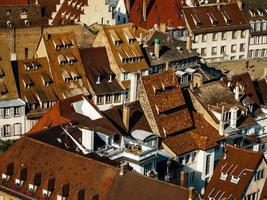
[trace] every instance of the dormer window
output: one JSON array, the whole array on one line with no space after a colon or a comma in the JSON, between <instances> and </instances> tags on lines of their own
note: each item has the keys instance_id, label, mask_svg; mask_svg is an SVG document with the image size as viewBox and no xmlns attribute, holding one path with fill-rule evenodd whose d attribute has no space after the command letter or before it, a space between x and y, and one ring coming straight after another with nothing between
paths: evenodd
<instances>
[{"instance_id":1,"label":"dormer window","mask_svg":"<svg viewBox=\"0 0 267 200\"><path fill-rule=\"evenodd\" d=\"M115 45L115 46L119 46L121 42L122 42L120 38L115 31L116 30L110 29L112 30L109 30L110 35L112 40Z\"/></svg>"},{"instance_id":2,"label":"dormer window","mask_svg":"<svg viewBox=\"0 0 267 200\"><path fill-rule=\"evenodd\" d=\"M28 189L29 191L33 193L37 190L37 186L33 185L34 184L29 184Z\"/></svg>"},{"instance_id":3,"label":"dormer window","mask_svg":"<svg viewBox=\"0 0 267 200\"><path fill-rule=\"evenodd\" d=\"M5 75L3 70L0 65L0 79L4 77Z\"/></svg>"},{"instance_id":4,"label":"dormer window","mask_svg":"<svg viewBox=\"0 0 267 200\"><path fill-rule=\"evenodd\" d=\"M228 174L227 173L221 172L220 180L224 180L224 182L227 178Z\"/></svg>"},{"instance_id":5,"label":"dormer window","mask_svg":"<svg viewBox=\"0 0 267 200\"><path fill-rule=\"evenodd\" d=\"M28 18L27 14L27 10L25 9L23 9L20 16L21 19L27 19Z\"/></svg>"},{"instance_id":6,"label":"dormer window","mask_svg":"<svg viewBox=\"0 0 267 200\"><path fill-rule=\"evenodd\" d=\"M66 56L67 60L70 65L73 65L76 60L74 56L70 55Z\"/></svg>"},{"instance_id":7,"label":"dormer window","mask_svg":"<svg viewBox=\"0 0 267 200\"><path fill-rule=\"evenodd\" d=\"M60 66L64 66L67 62L66 58L61 54L60 55L59 54L57 58Z\"/></svg>"},{"instance_id":8,"label":"dormer window","mask_svg":"<svg viewBox=\"0 0 267 200\"><path fill-rule=\"evenodd\" d=\"M29 27L31 24L32 23L28 20L26 20L24 21L25 25L25 26Z\"/></svg>"},{"instance_id":9,"label":"dormer window","mask_svg":"<svg viewBox=\"0 0 267 200\"><path fill-rule=\"evenodd\" d=\"M28 63L24 63L24 66L26 71L30 71L32 67L32 64L27 62Z\"/></svg>"},{"instance_id":10,"label":"dormer window","mask_svg":"<svg viewBox=\"0 0 267 200\"><path fill-rule=\"evenodd\" d=\"M101 76L99 74L97 77L96 84L100 84L101 82Z\"/></svg>"},{"instance_id":11,"label":"dormer window","mask_svg":"<svg viewBox=\"0 0 267 200\"><path fill-rule=\"evenodd\" d=\"M223 11L221 11L222 14L226 24L229 25L231 24L232 20L228 14L224 9Z\"/></svg>"},{"instance_id":12,"label":"dormer window","mask_svg":"<svg viewBox=\"0 0 267 200\"><path fill-rule=\"evenodd\" d=\"M26 75L23 80L25 88L30 88L34 85L32 81L29 76Z\"/></svg>"},{"instance_id":13,"label":"dormer window","mask_svg":"<svg viewBox=\"0 0 267 200\"><path fill-rule=\"evenodd\" d=\"M196 27L199 28L202 24L200 20L196 14L194 13L192 14L191 15L191 16L194 22Z\"/></svg>"},{"instance_id":14,"label":"dormer window","mask_svg":"<svg viewBox=\"0 0 267 200\"><path fill-rule=\"evenodd\" d=\"M237 184L238 184L238 183L240 179L238 176L232 176L231 178L231 182Z\"/></svg>"},{"instance_id":15,"label":"dormer window","mask_svg":"<svg viewBox=\"0 0 267 200\"><path fill-rule=\"evenodd\" d=\"M7 27L12 28L13 26L13 22L11 21L7 21Z\"/></svg>"},{"instance_id":16,"label":"dormer window","mask_svg":"<svg viewBox=\"0 0 267 200\"><path fill-rule=\"evenodd\" d=\"M81 77L80 73L79 75L78 72L75 70L74 70L70 72L70 74L72 78L74 81L78 81Z\"/></svg>"},{"instance_id":17,"label":"dormer window","mask_svg":"<svg viewBox=\"0 0 267 200\"><path fill-rule=\"evenodd\" d=\"M33 63L32 61L32 66L34 70L37 70L41 65L41 64L35 61Z\"/></svg>"},{"instance_id":18,"label":"dormer window","mask_svg":"<svg viewBox=\"0 0 267 200\"><path fill-rule=\"evenodd\" d=\"M72 81L72 78L70 74L66 71L63 71L62 75L65 82L68 83L71 79Z\"/></svg>"},{"instance_id":19,"label":"dormer window","mask_svg":"<svg viewBox=\"0 0 267 200\"><path fill-rule=\"evenodd\" d=\"M112 82L114 78L114 76L115 75L111 74L110 73L108 82Z\"/></svg>"},{"instance_id":20,"label":"dormer window","mask_svg":"<svg viewBox=\"0 0 267 200\"><path fill-rule=\"evenodd\" d=\"M213 14L214 13L207 12L207 16L208 15L212 25L215 26L218 24L218 21Z\"/></svg>"}]
</instances>

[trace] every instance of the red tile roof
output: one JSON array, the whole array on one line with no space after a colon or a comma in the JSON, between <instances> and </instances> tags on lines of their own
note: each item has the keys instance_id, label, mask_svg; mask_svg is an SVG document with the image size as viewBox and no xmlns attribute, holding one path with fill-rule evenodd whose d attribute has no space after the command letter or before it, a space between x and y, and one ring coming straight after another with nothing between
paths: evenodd
<instances>
[{"instance_id":1,"label":"red tile roof","mask_svg":"<svg viewBox=\"0 0 267 200\"><path fill-rule=\"evenodd\" d=\"M266 162L265 161L263 154L259 152L255 152L239 148L227 144L226 149L226 153L222 159L219 162L210 181L207 186L204 196L204 199L214 198L216 194L217 198L214 199L225 199L223 198L230 199L243 199L244 195L246 192L247 188L251 181L253 177L255 172L262 161ZM232 175L240 178L237 184L231 182ZM221 180L221 175L222 171L224 174L228 174L225 180Z\"/></svg>"},{"instance_id":2,"label":"red tile roof","mask_svg":"<svg viewBox=\"0 0 267 200\"><path fill-rule=\"evenodd\" d=\"M192 112L194 124L194 128L188 131L174 136L170 136L163 140L163 143L172 151L177 155L180 155L196 150L196 149L205 151L218 145L220 141L224 140L224 137L220 136L215 128L210 125L207 121L202 118L200 114L193 112L193 114Z\"/></svg>"},{"instance_id":3,"label":"red tile roof","mask_svg":"<svg viewBox=\"0 0 267 200\"><path fill-rule=\"evenodd\" d=\"M183 10L184 15L189 27L187 28L190 29L194 34L201 33L215 32L229 30L240 30L249 29L249 25L246 20L244 13L238 8L237 4L225 4L227 5L222 5L219 11L217 5L204 6L194 7L184 7ZM215 21L216 25L213 25L211 21L210 16ZM229 18L229 24L227 24L226 19ZM198 24L200 26L197 26L197 22Z\"/></svg>"},{"instance_id":4,"label":"red tile roof","mask_svg":"<svg viewBox=\"0 0 267 200\"><path fill-rule=\"evenodd\" d=\"M3 5L23 5L28 4L28 0L1 0L0 2L0 6Z\"/></svg>"},{"instance_id":5,"label":"red tile roof","mask_svg":"<svg viewBox=\"0 0 267 200\"><path fill-rule=\"evenodd\" d=\"M147 10L147 20L145 21L143 20L142 9L143 5L142 0L135 0L133 4L131 7L129 14L129 18L130 22L147 29L153 28L155 24L160 25L160 23L164 23L168 26L166 27L171 27L176 28L180 26L183 26L182 11L182 1L180 0L146 0Z\"/></svg>"},{"instance_id":6,"label":"red tile roof","mask_svg":"<svg viewBox=\"0 0 267 200\"><path fill-rule=\"evenodd\" d=\"M168 70L163 72L147 76L141 78L141 84L144 89L148 102L147 103L149 104L158 128L162 137L166 137L168 135L179 132L192 127L193 123L188 109L185 102L181 89L179 85L174 71Z\"/></svg>"},{"instance_id":7,"label":"red tile roof","mask_svg":"<svg viewBox=\"0 0 267 200\"><path fill-rule=\"evenodd\" d=\"M148 177L142 176L132 172L126 171L124 175L119 174L119 168L70 152L61 149L53 146L33 139L28 137L24 137L15 143L10 149L0 156L0 174L7 174L7 166L9 166L10 178L6 184L1 179L0 186L0 191L4 191L21 199L33 199L29 196L39 199L46 199L43 195L43 189L52 191L49 199L56 199L58 195L64 196L68 199L78 199L78 194L83 194L87 200L96 195L102 200L137 200L147 200L156 199L161 200L165 199L172 200L188 200L188 190L174 185L156 180ZM33 184L38 187L34 193L29 192L29 184ZM25 179L20 188L15 183L15 179Z\"/></svg>"}]
</instances>

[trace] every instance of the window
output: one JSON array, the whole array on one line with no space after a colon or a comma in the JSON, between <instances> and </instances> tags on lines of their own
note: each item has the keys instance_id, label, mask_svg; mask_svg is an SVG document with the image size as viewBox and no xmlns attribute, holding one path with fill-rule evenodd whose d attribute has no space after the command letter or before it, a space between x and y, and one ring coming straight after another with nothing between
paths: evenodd
<instances>
[{"instance_id":1,"label":"window","mask_svg":"<svg viewBox=\"0 0 267 200\"><path fill-rule=\"evenodd\" d=\"M206 53L207 49L205 48L201 48L201 54L202 56L206 56Z\"/></svg>"},{"instance_id":2,"label":"window","mask_svg":"<svg viewBox=\"0 0 267 200\"><path fill-rule=\"evenodd\" d=\"M239 58L241 60L245 58L244 55L240 55Z\"/></svg>"},{"instance_id":3,"label":"window","mask_svg":"<svg viewBox=\"0 0 267 200\"><path fill-rule=\"evenodd\" d=\"M153 166L152 163L153 162L150 162L144 165L144 175L146 175L151 171Z\"/></svg>"},{"instance_id":4,"label":"window","mask_svg":"<svg viewBox=\"0 0 267 200\"><path fill-rule=\"evenodd\" d=\"M97 96L97 105L100 105L104 103L104 95L101 95Z\"/></svg>"},{"instance_id":5,"label":"window","mask_svg":"<svg viewBox=\"0 0 267 200\"><path fill-rule=\"evenodd\" d=\"M121 94L119 93L115 94L114 95L114 102L117 103L121 102Z\"/></svg>"},{"instance_id":6,"label":"window","mask_svg":"<svg viewBox=\"0 0 267 200\"><path fill-rule=\"evenodd\" d=\"M20 116L20 107L14 107L14 116Z\"/></svg>"},{"instance_id":7,"label":"window","mask_svg":"<svg viewBox=\"0 0 267 200\"><path fill-rule=\"evenodd\" d=\"M258 50L255 50L255 57L259 57L260 55L259 54L260 50L256 49Z\"/></svg>"},{"instance_id":8,"label":"window","mask_svg":"<svg viewBox=\"0 0 267 200\"><path fill-rule=\"evenodd\" d=\"M226 32L222 32L222 37L221 38L222 40L226 40Z\"/></svg>"},{"instance_id":9,"label":"window","mask_svg":"<svg viewBox=\"0 0 267 200\"><path fill-rule=\"evenodd\" d=\"M195 35L195 39L194 42L197 43L199 42L199 35Z\"/></svg>"},{"instance_id":10,"label":"window","mask_svg":"<svg viewBox=\"0 0 267 200\"><path fill-rule=\"evenodd\" d=\"M120 15L118 15L118 22L120 22Z\"/></svg>"},{"instance_id":11,"label":"window","mask_svg":"<svg viewBox=\"0 0 267 200\"><path fill-rule=\"evenodd\" d=\"M193 151L192 157L192 161L193 163L196 159L196 154L198 153L194 152Z\"/></svg>"},{"instance_id":12,"label":"window","mask_svg":"<svg viewBox=\"0 0 267 200\"><path fill-rule=\"evenodd\" d=\"M237 31L233 31L232 34L232 39L236 39L237 37Z\"/></svg>"},{"instance_id":13,"label":"window","mask_svg":"<svg viewBox=\"0 0 267 200\"><path fill-rule=\"evenodd\" d=\"M235 56L231 56L230 59L231 60L235 60Z\"/></svg>"},{"instance_id":14,"label":"window","mask_svg":"<svg viewBox=\"0 0 267 200\"><path fill-rule=\"evenodd\" d=\"M125 73L123 75L123 80L128 80L128 75L129 74Z\"/></svg>"},{"instance_id":15,"label":"window","mask_svg":"<svg viewBox=\"0 0 267 200\"><path fill-rule=\"evenodd\" d=\"M217 41L218 39L218 33L213 33L213 41Z\"/></svg>"},{"instance_id":16,"label":"window","mask_svg":"<svg viewBox=\"0 0 267 200\"><path fill-rule=\"evenodd\" d=\"M188 164L190 159L190 154L189 154L185 156L185 164Z\"/></svg>"},{"instance_id":17,"label":"window","mask_svg":"<svg viewBox=\"0 0 267 200\"><path fill-rule=\"evenodd\" d=\"M217 53L217 47L212 47L212 55L216 55Z\"/></svg>"},{"instance_id":18,"label":"window","mask_svg":"<svg viewBox=\"0 0 267 200\"><path fill-rule=\"evenodd\" d=\"M11 125L4 125L3 128L3 135L4 137L12 135L11 134Z\"/></svg>"},{"instance_id":19,"label":"window","mask_svg":"<svg viewBox=\"0 0 267 200\"><path fill-rule=\"evenodd\" d=\"M263 177L264 179L264 169L257 171L254 176L254 181L257 181L262 179Z\"/></svg>"},{"instance_id":20,"label":"window","mask_svg":"<svg viewBox=\"0 0 267 200\"><path fill-rule=\"evenodd\" d=\"M226 50L226 46L221 46L221 54L225 54Z\"/></svg>"},{"instance_id":21,"label":"window","mask_svg":"<svg viewBox=\"0 0 267 200\"><path fill-rule=\"evenodd\" d=\"M231 51L232 53L236 52L237 48L237 45L235 44L231 46Z\"/></svg>"},{"instance_id":22,"label":"window","mask_svg":"<svg viewBox=\"0 0 267 200\"><path fill-rule=\"evenodd\" d=\"M183 156L179 158L179 164L183 164L184 157Z\"/></svg>"},{"instance_id":23,"label":"window","mask_svg":"<svg viewBox=\"0 0 267 200\"><path fill-rule=\"evenodd\" d=\"M202 42L206 42L207 40L207 34L203 34L202 37Z\"/></svg>"},{"instance_id":24,"label":"window","mask_svg":"<svg viewBox=\"0 0 267 200\"><path fill-rule=\"evenodd\" d=\"M244 200L254 200L258 199L258 192L256 192L251 194L250 194L245 197Z\"/></svg>"},{"instance_id":25,"label":"window","mask_svg":"<svg viewBox=\"0 0 267 200\"><path fill-rule=\"evenodd\" d=\"M107 96L106 94L106 104L108 104L112 103L112 94L108 94Z\"/></svg>"},{"instance_id":26,"label":"window","mask_svg":"<svg viewBox=\"0 0 267 200\"><path fill-rule=\"evenodd\" d=\"M240 52L244 52L245 50L245 44L243 43L241 44L240 45Z\"/></svg>"},{"instance_id":27,"label":"window","mask_svg":"<svg viewBox=\"0 0 267 200\"><path fill-rule=\"evenodd\" d=\"M195 176L195 172L191 172L189 176L190 176L190 183L193 183L194 181Z\"/></svg>"},{"instance_id":28,"label":"window","mask_svg":"<svg viewBox=\"0 0 267 200\"><path fill-rule=\"evenodd\" d=\"M210 173L210 159L211 155L207 155L206 158L206 166L205 173L206 175Z\"/></svg>"},{"instance_id":29,"label":"window","mask_svg":"<svg viewBox=\"0 0 267 200\"><path fill-rule=\"evenodd\" d=\"M4 118L7 118L11 116L10 108L4 108Z\"/></svg>"}]
</instances>

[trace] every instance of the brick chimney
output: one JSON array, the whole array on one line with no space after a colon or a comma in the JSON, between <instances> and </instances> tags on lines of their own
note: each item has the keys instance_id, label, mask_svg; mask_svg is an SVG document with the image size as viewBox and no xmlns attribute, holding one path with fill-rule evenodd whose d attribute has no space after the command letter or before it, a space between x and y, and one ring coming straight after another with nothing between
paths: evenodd
<instances>
[{"instance_id":1,"label":"brick chimney","mask_svg":"<svg viewBox=\"0 0 267 200\"><path fill-rule=\"evenodd\" d=\"M123 115L122 113L123 117L123 122L127 130L129 129L129 123L130 111L130 107L128 105L124 104L123 105Z\"/></svg>"},{"instance_id":2,"label":"brick chimney","mask_svg":"<svg viewBox=\"0 0 267 200\"><path fill-rule=\"evenodd\" d=\"M199 73L195 73L194 75L193 73L193 88L199 87L203 85L203 75Z\"/></svg>"},{"instance_id":3,"label":"brick chimney","mask_svg":"<svg viewBox=\"0 0 267 200\"><path fill-rule=\"evenodd\" d=\"M143 0L142 11L143 20L146 21L147 21L147 9L146 0Z\"/></svg>"}]
</instances>

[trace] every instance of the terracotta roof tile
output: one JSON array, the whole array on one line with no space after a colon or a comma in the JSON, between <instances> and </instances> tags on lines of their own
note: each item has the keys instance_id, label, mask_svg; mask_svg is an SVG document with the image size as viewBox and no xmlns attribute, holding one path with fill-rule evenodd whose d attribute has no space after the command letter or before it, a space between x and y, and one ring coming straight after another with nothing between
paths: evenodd
<instances>
[{"instance_id":1,"label":"terracotta roof tile","mask_svg":"<svg viewBox=\"0 0 267 200\"><path fill-rule=\"evenodd\" d=\"M135 23L135 24L144 28L149 29L153 28L155 24L160 25L160 23L165 23L167 27L174 28L176 28L180 26L183 26L182 11L182 1L176 0L146 0L147 10L147 17L146 21L144 21L142 13L143 4L143 0L135 0L131 6L131 8L129 14L129 18L130 22Z\"/></svg>"},{"instance_id":2,"label":"terracotta roof tile","mask_svg":"<svg viewBox=\"0 0 267 200\"><path fill-rule=\"evenodd\" d=\"M259 165L263 160L265 162L263 154L259 152L255 152L246 150L229 145L226 145L226 153L223 157L219 162L210 181L207 186L204 196L204 199L208 199L208 196L212 198L216 195L222 199L224 198L239 199L243 199L249 183L250 183L254 175L255 169L256 171ZM240 178L237 184L231 182L232 175ZM221 171L228 175L225 180L221 180Z\"/></svg>"}]
</instances>

